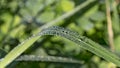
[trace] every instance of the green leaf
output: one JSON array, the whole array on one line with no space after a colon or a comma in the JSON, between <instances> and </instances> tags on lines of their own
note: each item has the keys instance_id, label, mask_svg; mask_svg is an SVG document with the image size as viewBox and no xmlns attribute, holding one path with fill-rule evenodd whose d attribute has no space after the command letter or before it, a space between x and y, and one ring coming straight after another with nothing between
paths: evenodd
<instances>
[{"instance_id":1,"label":"green leaf","mask_svg":"<svg viewBox=\"0 0 120 68\"><path fill-rule=\"evenodd\" d=\"M74 2L73 2L69 0L62 0L61 2L61 6L63 10L63 11L67 12L73 9L75 5Z\"/></svg>"},{"instance_id":2,"label":"green leaf","mask_svg":"<svg viewBox=\"0 0 120 68\"><path fill-rule=\"evenodd\" d=\"M104 21L105 19L105 14L102 12L99 11L95 13L90 16L91 19L95 21Z\"/></svg>"},{"instance_id":3,"label":"green leaf","mask_svg":"<svg viewBox=\"0 0 120 68\"><path fill-rule=\"evenodd\" d=\"M55 13L52 11L47 11L43 13L38 17L38 19L37 20L41 22L48 22L53 20L55 16ZM49 15L49 16L48 17L48 15Z\"/></svg>"},{"instance_id":4,"label":"green leaf","mask_svg":"<svg viewBox=\"0 0 120 68\"><path fill-rule=\"evenodd\" d=\"M78 18L77 22L80 27L84 30L87 31L91 30L94 26L94 25L88 18L84 17L83 17L79 19Z\"/></svg>"}]
</instances>

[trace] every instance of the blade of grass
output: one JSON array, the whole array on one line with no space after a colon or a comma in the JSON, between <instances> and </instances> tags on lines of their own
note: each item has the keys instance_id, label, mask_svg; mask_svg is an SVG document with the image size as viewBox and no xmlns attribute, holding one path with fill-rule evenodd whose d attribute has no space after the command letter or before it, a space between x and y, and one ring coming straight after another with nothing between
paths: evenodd
<instances>
[{"instance_id":1,"label":"blade of grass","mask_svg":"<svg viewBox=\"0 0 120 68\"><path fill-rule=\"evenodd\" d=\"M52 28L45 29L42 31L41 31L39 35L54 35L61 36L70 40L74 42L79 45L81 45L81 47L99 56L100 57L101 57L108 61L112 62L118 66L120 66L119 63L120 65L120 58L117 56L113 54L113 53L102 47L98 44L91 40L83 36L80 36L78 33L71 31L70 30L59 27L50 27Z\"/></svg>"},{"instance_id":2,"label":"blade of grass","mask_svg":"<svg viewBox=\"0 0 120 68\"><path fill-rule=\"evenodd\" d=\"M70 30L59 27L52 27L50 28L42 30L39 34L38 34L32 37L28 40L24 41L27 43L22 43L22 44L18 46L13 50L10 52L12 53L10 53L0 62L0 66L3 67L5 67L8 62L10 63L11 62L7 60L12 60L12 61L16 58L13 58L16 53L22 52L19 48L19 47L24 49L25 50L27 49L25 48L24 48L23 44L26 45L27 45L28 48L29 44L30 42L31 44L35 42L35 40L39 39L37 38L42 36L45 35L54 35L61 36L70 40L76 43L77 44L78 44L83 48L101 57L108 61L110 61L117 65L118 66L120 66L119 63L120 65L120 58L115 55L111 52L108 51L102 47L95 43L91 40L87 38L82 36L80 38L80 34L79 36L78 33L71 31Z\"/></svg>"},{"instance_id":3,"label":"blade of grass","mask_svg":"<svg viewBox=\"0 0 120 68\"><path fill-rule=\"evenodd\" d=\"M98 44L91 40L83 36L80 36L78 33L71 31L70 30L59 27L50 27L52 28L45 29L42 31L41 31L39 35L54 35L61 36L70 40L78 44L79 45L81 45L81 47L99 56L103 58L108 61L110 61L114 63L119 66L120 66L119 63L120 65L120 58L113 54L113 53L102 47Z\"/></svg>"},{"instance_id":4,"label":"blade of grass","mask_svg":"<svg viewBox=\"0 0 120 68\"><path fill-rule=\"evenodd\" d=\"M19 57L14 61L36 61L49 62L56 62L69 63L82 64L85 62L80 61L70 58L61 57L51 56L44 56L36 55L38 56L34 55L23 55Z\"/></svg>"}]
</instances>

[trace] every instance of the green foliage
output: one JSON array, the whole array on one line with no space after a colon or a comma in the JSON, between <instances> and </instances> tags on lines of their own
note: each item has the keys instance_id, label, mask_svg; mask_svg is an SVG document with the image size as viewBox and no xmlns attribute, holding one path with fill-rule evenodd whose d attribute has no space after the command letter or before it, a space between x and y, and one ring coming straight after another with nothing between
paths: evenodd
<instances>
[{"instance_id":1,"label":"green foliage","mask_svg":"<svg viewBox=\"0 0 120 68\"><path fill-rule=\"evenodd\" d=\"M115 63L119 63L115 55L112 54L108 51L109 49L107 30L106 13L105 1L103 0L97 1L99 0L34 0L36 1L30 0L1 0L0 3L0 55L1 61L5 63L5 66L8 65L7 67L10 68L40 68L106 68L114 65L107 61L110 61ZM114 37L115 51L114 53L120 56L119 51L120 53L120 41L119 43L120 37L120 30L119 3L114 1L117 1L115 0L110 0L111 16L113 29L114 33ZM71 40L75 41L73 42L72 42L64 38L59 37L55 36L46 36L40 37L36 36L34 37L30 37L30 36L38 34L43 29L47 28L51 26L57 26L55 25L64 27L65 28L69 28L66 30L70 31L69 35L71 36ZM28 55L27 58L31 58L31 54L37 58L37 56L44 56L43 61L38 57L38 58L40 62L33 62L37 60L32 59L28 61L22 61L18 62L16 58L22 57L22 55ZM78 46L74 42L79 43L73 39L79 40L80 39L85 42L85 45L91 45L86 49L82 43L83 48ZM51 34L51 31L55 31L55 33L59 31L58 30L62 31L63 28L61 29L54 28L50 28L44 31L44 29L42 32L49 31ZM58 61L51 61L51 55L53 58L52 59L63 58ZM68 61L71 59L74 61L81 62L85 62L83 63L73 63ZM64 58L67 58L68 60L64 62L58 62L64 60ZM96 42L100 44L97 44L90 40L91 39L95 41ZM23 56L23 60L25 60L27 56ZM4 61L2 61L2 57L3 58L7 59ZM93 47L94 51L88 48L92 48ZM27 39L28 37L33 38L31 39ZM5 58L6 54L9 57ZM50 61L46 58L49 58L50 56ZM64 33L62 35L66 36ZM84 38L83 35L87 37ZM20 43L24 43L25 44L20 44ZM105 60L101 59L104 58ZM72 32L75 31L77 32ZM80 34L81 36L78 35ZM12 51L12 56L11 54Z\"/></svg>"}]
</instances>

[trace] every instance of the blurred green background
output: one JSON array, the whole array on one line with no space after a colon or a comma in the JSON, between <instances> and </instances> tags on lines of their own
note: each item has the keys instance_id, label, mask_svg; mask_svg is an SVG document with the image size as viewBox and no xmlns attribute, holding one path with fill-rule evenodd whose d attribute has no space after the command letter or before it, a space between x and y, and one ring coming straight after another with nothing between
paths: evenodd
<instances>
[{"instance_id":1,"label":"blurred green background","mask_svg":"<svg viewBox=\"0 0 120 68\"><path fill-rule=\"evenodd\" d=\"M70 12L70 11L75 9L78 5L80 5L84 3L89 0L0 0L0 58L4 57L4 56L21 42L22 42L29 37L36 33L39 29L39 28L48 23L55 20L55 19L60 17L60 16ZM23 53L25 54L29 54L47 56L45 55L56 56L68 57L82 61L86 62L85 63L80 65L76 64L62 63L42 62L15 62L8 66L8 68L57 68L110 68L111 64L112 63L107 62L99 57L83 49L82 49L70 41L60 37L52 36L46 36L41 40L43 41L39 40L33 44L33 46ZM54 25L60 26L71 29L71 30L76 31L81 35L83 35L91 39L100 44L104 47L108 49L110 49L108 40L106 12L105 0L96 0L93 2L88 4L73 15L52 25L50 26L56 26ZM115 53L120 56L120 7L119 0L109 0L110 4L110 8L112 24L113 28L114 36Z\"/></svg>"}]
</instances>

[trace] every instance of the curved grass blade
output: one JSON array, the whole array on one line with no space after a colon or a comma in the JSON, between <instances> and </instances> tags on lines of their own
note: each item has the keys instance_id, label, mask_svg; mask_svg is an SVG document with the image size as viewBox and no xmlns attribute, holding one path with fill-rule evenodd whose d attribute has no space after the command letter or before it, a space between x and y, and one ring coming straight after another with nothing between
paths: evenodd
<instances>
[{"instance_id":1,"label":"curved grass blade","mask_svg":"<svg viewBox=\"0 0 120 68\"><path fill-rule=\"evenodd\" d=\"M74 31L70 31L72 30L62 28L62 27L55 26L53 27L48 28L47 31L52 30L59 31L60 32L61 31L67 33L71 35L73 35L73 37L83 40L85 43L89 44L94 47L97 48L102 51L108 54L110 54L111 54L111 58L112 57L113 57L120 60L120 58L117 56L113 54L110 53L112 53L112 51L108 50L110 51L107 50L97 43L84 36L80 36L79 33L78 33ZM42 30L45 31L46 29Z\"/></svg>"},{"instance_id":2,"label":"curved grass blade","mask_svg":"<svg viewBox=\"0 0 120 68\"><path fill-rule=\"evenodd\" d=\"M81 64L85 63L83 61L79 61L71 58L62 57L50 56L46 56L32 55L23 55L19 57L14 61L37 61L50 62L56 62L69 63Z\"/></svg>"},{"instance_id":3,"label":"curved grass blade","mask_svg":"<svg viewBox=\"0 0 120 68\"><path fill-rule=\"evenodd\" d=\"M20 55L23 51L22 51L18 48L23 48L25 50L29 47L30 47L29 43L31 44L33 44L38 38L39 40L39 37L46 35L52 35L61 36L70 40L74 42L79 45L81 45L79 46L99 56L100 57L101 57L108 61L112 62L118 66L120 66L120 58L115 55L111 52L110 52L104 48L100 46L98 46L100 45L91 40L83 36L81 36L76 32L74 32L70 30L59 27L51 27L43 30L38 34L30 38L29 41L32 41L30 42L27 41L29 40L24 41L27 43L23 43L18 46L13 50L0 62L0 66L4 67L14 60L15 58ZM15 53L18 53L16 57L14 56L12 56L16 54L14 54L15 52L13 51L18 51ZM24 45L27 45L25 49L24 46Z\"/></svg>"},{"instance_id":4,"label":"curved grass blade","mask_svg":"<svg viewBox=\"0 0 120 68\"><path fill-rule=\"evenodd\" d=\"M77 32L74 32L70 30L59 27L55 27L57 26L49 28L47 29L45 29L39 34L43 35L41 34L46 35L55 35L64 37L76 43L85 49L103 58L108 61L110 61L114 63L119 66L120 66L120 58L112 53L112 52L109 51L98 44L84 36L80 36Z\"/></svg>"}]
</instances>

